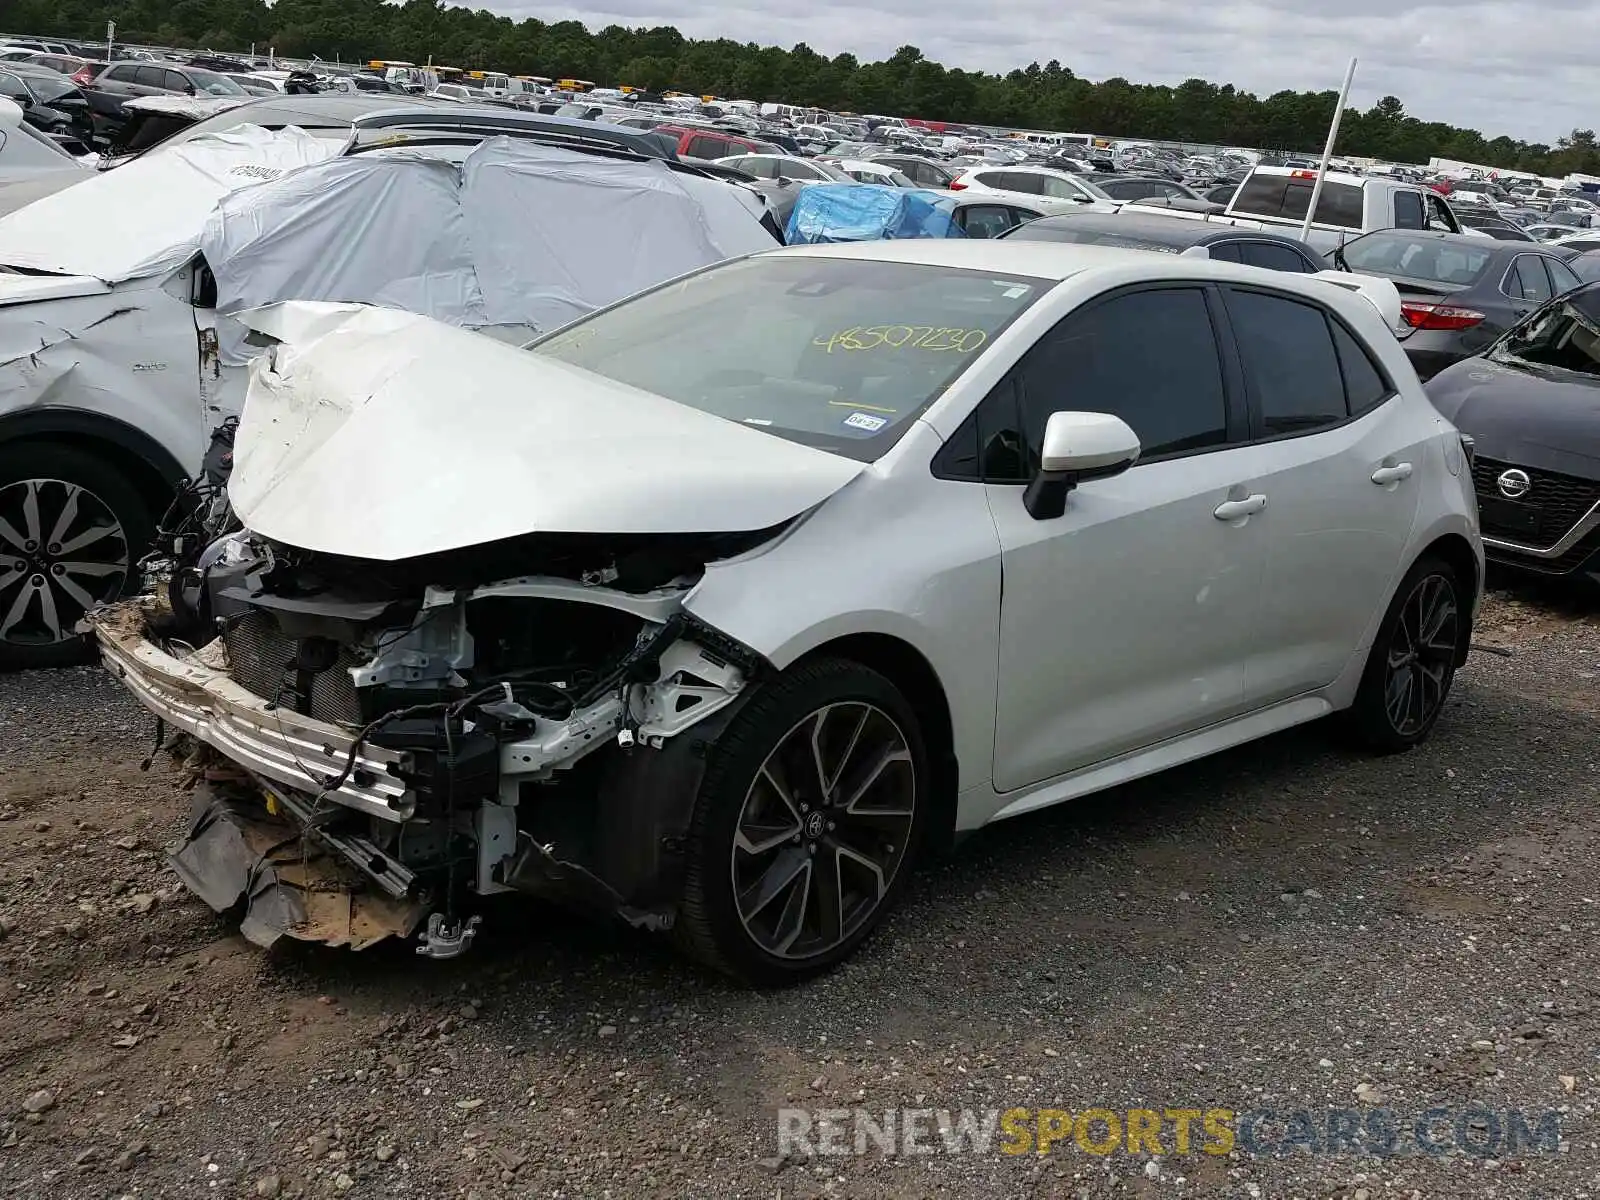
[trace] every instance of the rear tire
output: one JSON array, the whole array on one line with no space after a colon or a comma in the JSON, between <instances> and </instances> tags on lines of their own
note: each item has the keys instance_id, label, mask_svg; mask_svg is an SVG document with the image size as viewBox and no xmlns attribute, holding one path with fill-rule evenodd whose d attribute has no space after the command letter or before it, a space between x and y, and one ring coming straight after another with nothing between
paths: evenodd
<instances>
[{"instance_id":1,"label":"rear tire","mask_svg":"<svg viewBox=\"0 0 1600 1200\"><path fill-rule=\"evenodd\" d=\"M88 660L92 646L73 629L87 608L136 592L140 583L138 565L154 536L149 507L126 476L95 455L66 446L27 442L0 446L0 668L15 669L66 665Z\"/></svg>"},{"instance_id":2,"label":"rear tire","mask_svg":"<svg viewBox=\"0 0 1600 1200\"><path fill-rule=\"evenodd\" d=\"M830 969L857 949L901 895L930 813L929 759L912 708L888 678L851 660L825 659L799 666L762 685L712 749L687 833L685 885L674 935L683 950L708 965L758 986L793 983Z\"/></svg>"},{"instance_id":3,"label":"rear tire","mask_svg":"<svg viewBox=\"0 0 1600 1200\"><path fill-rule=\"evenodd\" d=\"M1440 558L1429 556L1418 561L1402 580L1374 640L1354 703L1348 713L1349 726L1363 747L1382 755L1406 751L1426 740L1443 709L1453 681L1462 623L1467 619L1459 581L1453 568Z\"/></svg>"}]
</instances>

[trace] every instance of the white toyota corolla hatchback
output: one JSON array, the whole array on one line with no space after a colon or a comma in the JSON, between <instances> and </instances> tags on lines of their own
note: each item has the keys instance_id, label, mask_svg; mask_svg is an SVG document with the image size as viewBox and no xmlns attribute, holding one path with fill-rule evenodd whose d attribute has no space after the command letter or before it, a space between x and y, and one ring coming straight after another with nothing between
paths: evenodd
<instances>
[{"instance_id":1,"label":"white toyota corolla hatchback","mask_svg":"<svg viewBox=\"0 0 1600 1200\"><path fill-rule=\"evenodd\" d=\"M415 932L421 953L443 958L469 946L483 895L534 892L667 931L700 959L753 981L784 981L822 970L854 951L906 885L912 861L964 833L1339 711L1377 751L1403 751L1429 735L1467 651L1483 570L1466 442L1429 404L1394 337L1363 298L1319 280L1210 261L1064 244L920 240L782 250L716 266L634 297L521 350L408 314L356 306L288 305L256 313L258 359L227 490L240 527L171 565L170 587L90 617L106 662L159 718L207 746L211 765L174 868L214 908L243 910L245 933L264 944L284 935L355 945Z\"/></svg>"}]
</instances>

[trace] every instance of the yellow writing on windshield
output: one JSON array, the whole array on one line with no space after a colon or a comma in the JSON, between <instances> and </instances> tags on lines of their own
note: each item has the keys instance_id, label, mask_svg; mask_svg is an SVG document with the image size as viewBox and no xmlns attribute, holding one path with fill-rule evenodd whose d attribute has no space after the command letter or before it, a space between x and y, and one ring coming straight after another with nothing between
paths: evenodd
<instances>
[{"instance_id":1,"label":"yellow writing on windshield","mask_svg":"<svg viewBox=\"0 0 1600 1200\"><path fill-rule=\"evenodd\" d=\"M986 343L988 334L983 330L921 326L884 325L871 327L855 327L814 339L813 345L824 348L831 354L837 349L844 351L871 351L883 348L974 353Z\"/></svg>"}]
</instances>

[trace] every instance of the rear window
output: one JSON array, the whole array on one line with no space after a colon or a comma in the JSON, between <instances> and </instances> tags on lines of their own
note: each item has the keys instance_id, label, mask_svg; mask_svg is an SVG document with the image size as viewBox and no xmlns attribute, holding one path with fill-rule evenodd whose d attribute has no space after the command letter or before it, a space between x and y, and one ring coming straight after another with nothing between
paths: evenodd
<instances>
[{"instance_id":1,"label":"rear window","mask_svg":"<svg viewBox=\"0 0 1600 1200\"><path fill-rule=\"evenodd\" d=\"M1011 322L1052 285L1039 279L922 264L787 255L754 257L722 264L624 301L534 343L531 351L761 431L863 461L875 461Z\"/></svg>"},{"instance_id":2,"label":"rear window","mask_svg":"<svg viewBox=\"0 0 1600 1200\"><path fill-rule=\"evenodd\" d=\"M1494 251L1438 238L1409 236L1399 232L1379 231L1347 243L1343 248L1343 257L1350 270L1405 278L1457 287L1468 287L1482 277L1491 262Z\"/></svg>"},{"instance_id":3,"label":"rear window","mask_svg":"<svg viewBox=\"0 0 1600 1200\"><path fill-rule=\"evenodd\" d=\"M1252 215L1303 220L1308 210L1315 179L1295 176L1257 173L1249 177L1241 187L1231 206L1234 211ZM1358 229L1362 227L1363 209L1363 192L1358 185L1328 181L1324 183L1315 220L1319 224Z\"/></svg>"}]
</instances>

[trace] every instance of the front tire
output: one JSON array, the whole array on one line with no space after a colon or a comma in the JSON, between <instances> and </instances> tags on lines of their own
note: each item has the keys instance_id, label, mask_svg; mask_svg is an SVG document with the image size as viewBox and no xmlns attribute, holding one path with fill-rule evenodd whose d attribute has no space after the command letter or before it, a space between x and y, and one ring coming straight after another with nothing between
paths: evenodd
<instances>
[{"instance_id":1,"label":"front tire","mask_svg":"<svg viewBox=\"0 0 1600 1200\"><path fill-rule=\"evenodd\" d=\"M123 474L97 457L69 447L36 443L0 445L0 667L11 669L66 665L87 660L90 647L73 628L87 609L131 593L139 586L138 564L153 535L148 506Z\"/></svg>"},{"instance_id":2,"label":"front tire","mask_svg":"<svg viewBox=\"0 0 1600 1200\"><path fill-rule=\"evenodd\" d=\"M1459 578L1449 564L1431 555L1418 561L1403 580L1377 633L1349 718L1355 734L1368 749L1383 754L1403 752L1427 739L1438 719L1452 686L1464 615Z\"/></svg>"},{"instance_id":3,"label":"front tire","mask_svg":"<svg viewBox=\"0 0 1600 1200\"><path fill-rule=\"evenodd\" d=\"M674 935L688 954L719 970L758 985L791 983L826 971L855 951L900 897L929 815L929 760L915 714L890 680L855 661L828 659L802 665L763 685L714 746L695 804L686 844L685 886Z\"/></svg>"}]
</instances>

